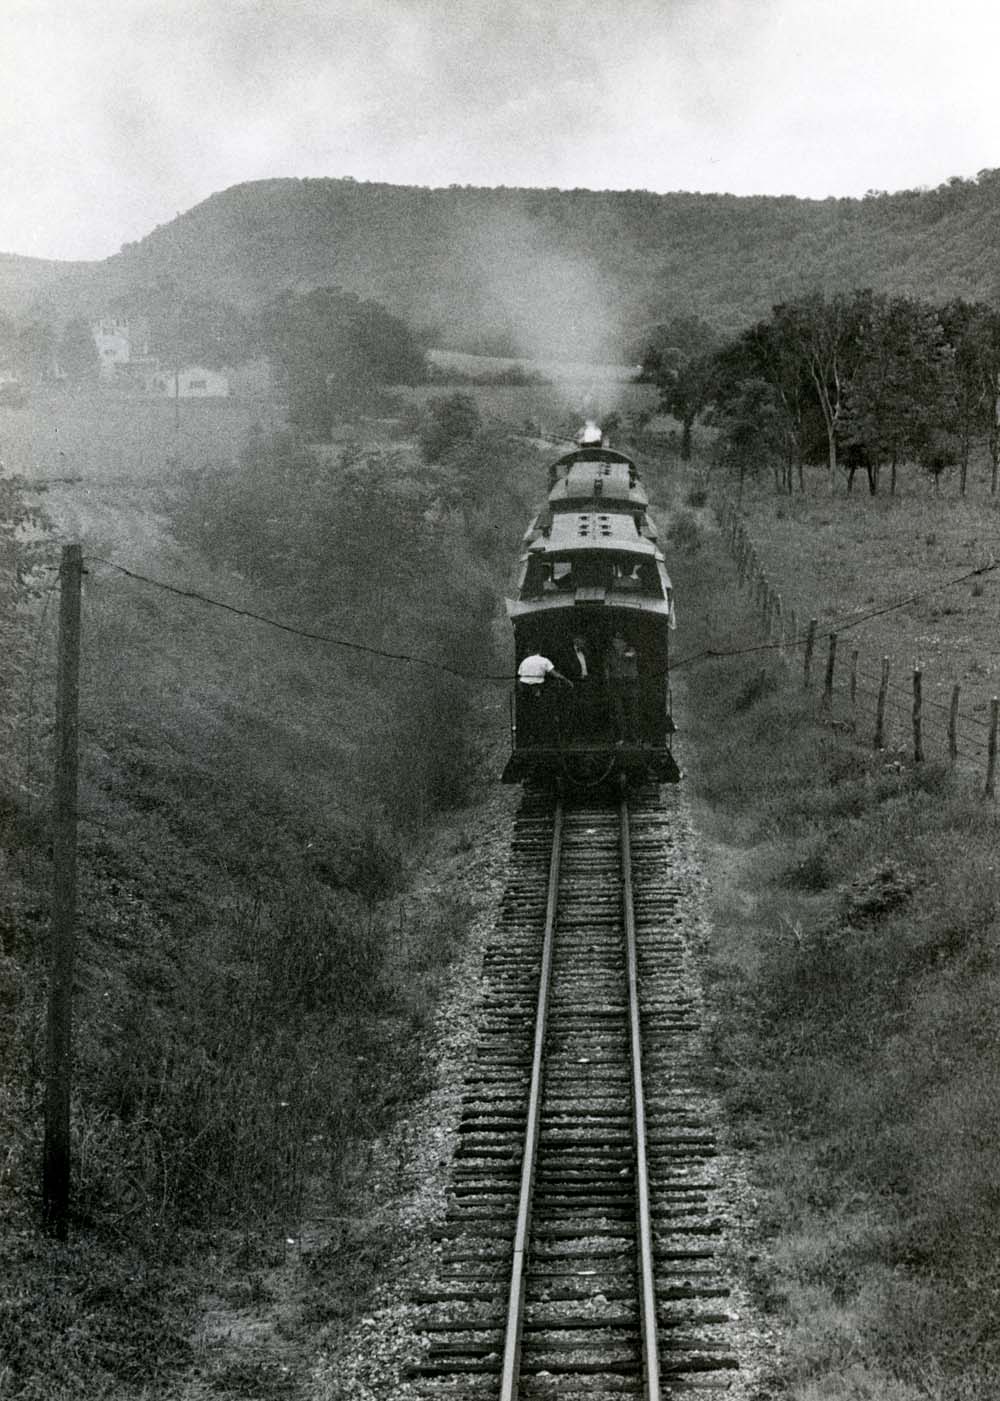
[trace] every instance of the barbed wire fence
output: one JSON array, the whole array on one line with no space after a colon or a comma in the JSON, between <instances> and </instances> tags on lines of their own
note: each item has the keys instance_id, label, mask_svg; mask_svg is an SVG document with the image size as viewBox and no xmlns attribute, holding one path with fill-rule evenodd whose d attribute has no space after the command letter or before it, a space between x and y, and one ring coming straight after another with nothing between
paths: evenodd
<instances>
[{"instance_id":1,"label":"barbed wire fence","mask_svg":"<svg viewBox=\"0 0 1000 1401\"><path fill-rule=\"evenodd\" d=\"M860 738L864 724L862 702L874 702L870 736L874 749L887 750L892 728L903 728L909 738L901 749L917 764L927 759L926 741L931 738L953 768L962 760L970 771L985 772L981 787L984 796L995 799L1000 698L992 696L988 721L962 708L960 682L953 683L948 704L924 695L924 668L919 660L913 665L908 686L893 678L891 658L883 654L877 672L863 658L859 647L850 648L846 671L843 662L843 634L863 623L899 610L930 595L997 571L1000 562L994 561L932 584L919 592L864 613L833 620L821 632L817 618L800 619L770 580L742 517L733 502L726 500L719 510L722 534L735 563L737 575L766 639L756 650L775 652L788 670L800 669L802 689L814 692L821 683L818 698L820 715L847 725Z\"/></svg>"}]
</instances>

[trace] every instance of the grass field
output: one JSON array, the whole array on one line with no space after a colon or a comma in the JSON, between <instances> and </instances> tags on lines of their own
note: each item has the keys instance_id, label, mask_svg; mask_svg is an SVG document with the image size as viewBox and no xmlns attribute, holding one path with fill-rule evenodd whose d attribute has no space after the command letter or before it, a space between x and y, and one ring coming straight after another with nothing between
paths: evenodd
<instances>
[{"instance_id":1,"label":"grass field","mask_svg":"<svg viewBox=\"0 0 1000 1401\"><path fill-rule=\"evenodd\" d=\"M924 712L928 758L946 755L947 713L953 685L961 685L960 750L977 764L985 750L990 699L1000 691L1000 646L996 621L1000 587L1000 570L950 584L1000 556L1000 504L981 491L975 496L934 495L929 484L915 483L903 495L870 498L867 493L831 496L818 480L810 494L782 498L762 489L744 497L746 525L770 582L781 593L784 611L795 609L801 630L811 617L818 620L816 667L822 671L830 630L838 631L839 678L846 685L850 650L859 650L859 717L863 729L874 724L874 699L883 655L891 660L890 742L908 742L913 668L918 662L923 670Z\"/></svg>"},{"instance_id":2,"label":"grass field","mask_svg":"<svg viewBox=\"0 0 1000 1401\"><path fill-rule=\"evenodd\" d=\"M468 375L491 374L514 368L538 371L551 382L519 386L479 384L467 386L474 393L485 420L518 429L527 419L552 436L571 436L589 416L600 420L613 411L625 417L655 409L658 393L654 386L634 382L634 370L623 366L594 365L574 362L522 361L435 351L431 359L442 369L453 369ZM417 403L455 391L444 385L430 385L404 391L410 400Z\"/></svg>"},{"instance_id":3,"label":"grass field","mask_svg":"<svg viewBox=\"0 0 1000 1401\"><path fill-rule=\"evenodd\" d=\"M269 428L283 422L283 413L273 401L233 399L181 401L179 414L171 402L105 393L36 393L23 409L0 408L0 454L6 470L34 479L78 477L94 480L107 476L131 480L156 478L175 463L196 467L231 453L232 446L255 422Z\"/></svg>"},{"instance_id":4,"label":"grass field","mask_svg":"<svg viewBox=\"0 0 1000 1401\"><path fill-rule=\"evenodd\" d=\"M778 1372L772 1393L803 1401L991 1401L1000 1393L999 1298L997 1036L1000 977L996 848L1000 807L942 764L874 750L869 730L829 723L817 701L825 649L819 648L811 695L772 653L760 652L761 624L723 551L714 523L702 510L668 553L678 597L677 656L702 659L676 671L682 729L678 747L697 808L714 911L707 947L716 1069L729 1109L729 1131L748 1154L756 1219L745 1259L754 1296L775 1321ZM793 504L763 495L747 503L750 530L772 581L797 608L825 620L903 597L930 572L923 535L937 532L945 558L936 562L945 578L962 572L991 529L989 507L943 501L935 517L918 497L890 505L822 496ZM957 665L989 638L989 586L939 622L939 665ZM930 599L866 624L864 645L906 660L913 636L933 633L919 611ZM967 640L954 647L947 631L956 615ZM904 713L897 713L897 738L907 737Z\"/></svg>"}]
</instances>

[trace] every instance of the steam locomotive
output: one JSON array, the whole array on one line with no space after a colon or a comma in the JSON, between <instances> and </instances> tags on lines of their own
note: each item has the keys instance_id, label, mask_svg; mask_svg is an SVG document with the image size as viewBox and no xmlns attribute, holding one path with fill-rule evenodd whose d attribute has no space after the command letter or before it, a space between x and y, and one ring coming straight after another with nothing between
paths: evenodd
<instances>
[{"instance_id":1,"label":"steam locomotive","mask_svg":"<svg viewBox=\"0 0 1000 1401\"><path fill-rule=\"evenodd\" d=\"M681 776L671 751L673 726L669 680L669 637L675 621L673 590L634 460L606 445L590 424L573 448L549 466L547 500L525 531L515 598L506 601L513 628L517 677L511 704L511 754L502 776L502 782L540 781L591 784L614 778L676 783Z\"/></svg>"}]
</instances>

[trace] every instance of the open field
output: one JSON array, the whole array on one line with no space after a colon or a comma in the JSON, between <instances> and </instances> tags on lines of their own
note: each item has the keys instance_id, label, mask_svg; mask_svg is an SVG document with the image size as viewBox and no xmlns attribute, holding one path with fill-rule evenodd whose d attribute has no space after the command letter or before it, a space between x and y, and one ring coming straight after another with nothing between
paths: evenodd
<instances>
[{"instance_id":1,"label":"open field","mask_svg":"<svg viewBox=\"0 0 1000 1401\"><path fill-rule=\"evenodd\" d=\"M997 605L1000 598L1000 570L947 587L950 582L1000 555L1000 505L987 498L935 496L918 485L907 494L872 498L865 494L831 496L819 488L811 494L781 497L762 491L744 497L746 525L770 582L781 593L784 610L796 610L801 635L810 617L818 620L815 670L822 676L830 630L838 632L838 674L845 687L851 649L859 649L859 720L862 731L871 731L882 656L889 656L891 670L890 743L908 743L913 667L918 661L923 669L925 744L929 759L946 755L947 711L954 683L961 686L960 750L981 768L991 697L1000 691L1000 641L997 634ZM875 617L865 616L910 597L913 601Z\"/></svg>"},{"instance_id":2,"label":"open field","mask_svg":"<svg viewBox=\"0 0 1000 1401\"><path fill-rule=\"evenodd\" d=\"M178 414L172 402L109 393L36 393L23 409L0 408L0 455L6 470L33 478L98 477L106 474L138 479L158 476L174 462L192 468L231 455L232 447L255 422L272 429L284 421L280 406L267 399L182 400Z\"/></svg>"},{"instance_id":3,"label":"open field","mask_svg":"<svg viewBox=\"0 0 1000 1401\"><path fill-rule=\"evenodd\" d=\"M484 356L449 350L433 349L428 352L428 359L440 370L449 370L472 375L501 373L514 370L539 373L556 382L591 383L596 381L608 383L633 383L638 367L622 364L595 364L567 359L533 359L518 357Z\"/></svg>"},{"instance_id":4,"label":"open field","mask_svg":"<svg viewBox=\"0 0 1000 1401\"><path fill-rule=\"evenodd\" d=\"M519 427L528 419L552 436L571 435L589 416L600 420L612 411L627 416L655 409L659 391L653 386L634 382L634 369L624 366L562 362L515 360L468 355L434 350L430 357L441 369L450 368L471 376L494 373L514 368L540 372L552 382L523 385L462 385L462 390L474 393L484 418L511 427ZM418 404L455 390L439 383L399 391Z\"/></svg>"},{"instance_id":5,"label":"open field","mask_svg":"<svg viewBox=\"0 0 1000 1401\"><path fill-rule=\"evenodd\" d=\"M708 944L718 1072L737 1143L750 1149L759 1224L747 1246L756 1295L781 1340L782 1394L801 1401L992 1401L1000 1392L997 1328L997 1135L998 881L996 855L1000 808L971 785L940 762L913 763L905 751L905 715L896 716L897 753L873 750L870 725L827 724L817 701L826 647L818 646L811 693L760 644L760 621L706 512L699 511L668 553L678 596L677 656L702 659L675 671L682 728L677 744L697 806L714 909ZM924 502L898 502L890 528L868 503L826 498L788 505L767 497L749 503L749 528L772 580L794 604L822 619L900 597L913 576L927 579ZM914 632L929 633L927 621L903 609L867 627L861 638L874 654L893 649L904 661ZM945 548L957 556L976 508L949 505ZM981 641L989 631L988 588L967 607L962 629ZM940 625L942 667L964 655L945 646L949 614ZM941 573L950 578L967 562L949 553ZM926 737L927 760L941 755Z\"/></svg>"},{"instance_id":6,"label":"open field","mask_svg":"<svg viewBox=\"0 0 1000 1401\"><path fill-rule=\"evenodd\" d=\"M244 435L256 423L269 430L282 426L284 412L272 401L221 400L181 402L179 416L172 403L104 393L59 393L33 395L23 409L0 408L0 472L22 476L41 493L40 499L62 539L86 538L92 548L117 550L116 559L125 564L150 564L162 545L162 491L181 474L220 461L234 461Z\"/></svg>"}]
</instances>

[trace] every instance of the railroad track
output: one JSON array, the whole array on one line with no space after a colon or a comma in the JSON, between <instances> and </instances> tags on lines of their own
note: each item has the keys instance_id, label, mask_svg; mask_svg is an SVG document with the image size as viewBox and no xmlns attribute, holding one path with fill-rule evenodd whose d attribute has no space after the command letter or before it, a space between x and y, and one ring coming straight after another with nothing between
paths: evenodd
<instances>
[{"instance_id":1,"label":"railroad track","mask_svg":"<svg viewBox=\"0 0 1000 1401\"><path fill-rule=\"evenodd\" d=\"M695 1075L700 1021L679 908L682 892L671 873L671 821L653 789L625 803L563 804L527 793L515 829L511 871L495 938L487 952L485 1005L475 1059L468 1067L448 1214L441 1229L438 1271L417 1298L430 1344L411 1382L418 1395L523 1398L654 1398L729 1388L738 1370L725 1306L729 1291L719 1259L715 1134Z\"/></svg>"}]
</instances>

